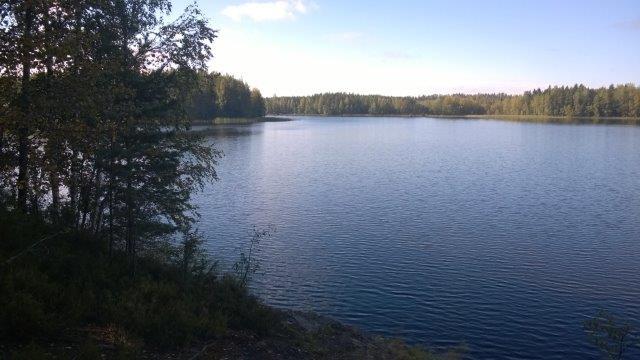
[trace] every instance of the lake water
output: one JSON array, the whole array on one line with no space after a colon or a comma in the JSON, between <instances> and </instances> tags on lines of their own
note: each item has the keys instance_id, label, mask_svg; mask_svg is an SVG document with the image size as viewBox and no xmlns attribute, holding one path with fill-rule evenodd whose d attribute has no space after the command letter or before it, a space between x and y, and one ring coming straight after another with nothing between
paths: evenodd
<instances>
[{"instance_id":1,"label":"lake water","mask_svg":"<svg viewBox=\"0 0 640 360\"><path fill-rule=\"evenodd\" d=\"M471 359L597 359L599 354L588 343L581 324L601 307L640 325L640 127L605 125L566 125L477 120L417 118L322 118L298 117L291 121L238 126L220 126L210 130L210 142L226 153L218 168L220 179L195 198L203 218L198 227L205 236L208 250L228 268L248 244L252 226L277 228L272 238L262 241L258 255L262 265L251 286L264 301L277 306L315 311L375 333L401 337L411 342L436 347L467 343ZM640 358L637 350L627 358Z\"/></svg>"}]
</instances>

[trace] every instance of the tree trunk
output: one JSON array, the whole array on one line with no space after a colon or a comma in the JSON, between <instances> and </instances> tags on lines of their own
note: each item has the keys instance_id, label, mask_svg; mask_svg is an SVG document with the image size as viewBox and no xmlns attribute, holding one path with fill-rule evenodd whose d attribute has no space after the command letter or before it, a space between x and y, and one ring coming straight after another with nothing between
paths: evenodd
<instances>
[{"instance_id":1,"label":"tree trunk","mask_svg":"<svg viewBox=\"0 0 640 360\"><path fill-rule=\"evenodd\" d=\"M18 133L19 138L18 155L18 176L17 180L18 196L18 208L25 212L27 211L28 178L28 154L29 150L28 129L25 124L20 126Z\"/></svg>"},{"instance_id":2,"label":"tree trunk","mask_svg":"<svg viewBox=\"0 0 640 360\"><path fill-rule=\"evenodd\" d=\"M99 168L97 166L95 161L94 163L94 170L91 177L85 181L82 187L81 197L82 211L82 218L80 228L86 229L87 217L89 215L91 204L91 192L92 186L98 177L100 172Z\"/></svg>"},{"instance_id":3,"label":"tree trunk","mask_svg":"<svg viewBox=\"0 0 640 360\"><path fill-rule=\"evenodd\" d=\"M0 124L0 158L1 160L4 156L4 144L5 128L3 124Z\"/></svg>"},{"instance_id":4,"label":"tree trunk","mask_svg":"<svg viewBox=\"0 0 640 360\"><path fill-rule=\"evenodd\" d=\"M57 140L49 140L53 142L47 146L47 154L49 165L49 183L51 194L51 217L53 222L58 223L60 219L60 168L60 149ZM57 133L51 136L58 136Z\"/></svg>"},{"instance_id":5,"label":"tree trunk","mask_svg":"<svg viewBox=\"0 0 640 360\"><path fill-rule=\"evenodd\" d=\"M113 219L114 215L113 200L113 180L114 179L110 178L109 189L109 259L112 259L114 242L113 229Z\"/></svg>"},{"instance_id":6,"label":"tree trunk","mask_svg":"<svg viewBox=\"0 0 640 360\"><path fill-rule=\"evenodd\" d=\"M135 238L133 229L134 225L133 212L132 189L131 179L127 180L126 196L127 218L127 250L130 257L131 275L132 277L135 276L135 258L136 254L135 249Z\"/></svg>"},{"instance_id":7,"label":"tree trunk","mask_svg":"<svg viewBox=\"0 0 640 360\"><path fill-rule=\"evenodd\" d=\"M28 127L30 102L29 95L30 90L29 87L31 66L32 32L34 17L32 6L27 6L25 10L25 17L23 38L22 61L21 94L20 105L23 118L18 130L18 177L17 181L18 195L18 208L26 212L27 208L27 199L29 187L28 164L29 166L29 141L28 137L29 133L29 125Z\"/></svg>"},{"instance_id":8,"label":"tree trunk","mask_svg":"<svg viewBox=\"0 0 640 360\"><path fill-rule=\"evenodd\" d=\"M57 171L57 167L50 171L50 183L52 199L52 218L54 223L57 223L59 219L60 209L60 189L59 191L60 186L59 177Z\"/></svg>"},{"instance_id":9,"label":"tree trunk","mask_svg":"<svg viewBox=\"0 0 640 360\"><path fill-rule=\"evenodd\" d=\"M77 166L77 154L75 149L71 151L71 156L68 187L69 189L69 207L68 205L70 220L77 226L77 215L76 211L77 207L78 187L78 177L77 173L79 170Z\"/></svg>"},{"instance_id":10,"label":"tree trunk","mask_svg":"<svg viewBox=\"0 0 640 360\"><path fill-rule=\"evenodd\" d=\"M99 216L102 207L103 201L101 201L102 189L102 172L96 160L97 171L94 188L95 190L93 199L93 203L94 207L92 211L91 218L91 226L94 232L97 233L97 229L99 220Z\"/></svg>"},{"instance_id":11,"label":"tree trunk","mask_svg":"<svg viewBox=\"0 0 640 360\"><path fill-rule=\"evenodd\" d=\"M105 208L108 201L109 200L105 197L99 203L99 204L96 209L95 220L94 219L93 230L94 236L96 236L101 232L103 223L103 217Z\"/></svg>"},{"instance_id":12,"label":"tree trunk","mask_svg":"<svg viewBox=\"0 0 640 360\"><path fill-rule=\"evenodd\" d=\"M49 173L49 179L51 195L51 216L53 223L58 223L60 214L60 189L59 160L60 156L59 145L59 138L58 125L54 116L49 116L48 121L50 134L46 149L47 160L50 168ZM47 54L45 62L46 68L47 84L49 91L53 91L52 84L54 72L53 67L54 59L51 51L52 47L47 47ZM45 30L47 43L49 44L53 42L51 31L51 26L47 26ZM49 24L50 19L47 13L47 24Z\"/></svg>"},{"instance_id":13,"label":"tree trunk","mask_svg":"<svg viewBox=\"0 0 640 360\"><path fill-rule=\"evenodd\" d=\"M31 209L31 214L39 216L39 212L40 190L42 185L42 181L39 175L38 169L36 165L33 165L31 171L28 172L31 178L30 182L31 186L28 195L30 195Z\"/></svg>"},{"instance_id":14,"label":"tree trunk","mask_svg":"<svg viewBox=\"0 0 640 360\"><path fill-rule=\"evenodd\" d=\"M109 258L112 259L114 242L113 230L114 208L114 183L116 179L115 176L115 162L114 145L116 133L115 132L115 128L111 128L111 137L109 145L109 166L108 171L109 181L108 185L109 213Z\"/></svg>"}]
</instances>

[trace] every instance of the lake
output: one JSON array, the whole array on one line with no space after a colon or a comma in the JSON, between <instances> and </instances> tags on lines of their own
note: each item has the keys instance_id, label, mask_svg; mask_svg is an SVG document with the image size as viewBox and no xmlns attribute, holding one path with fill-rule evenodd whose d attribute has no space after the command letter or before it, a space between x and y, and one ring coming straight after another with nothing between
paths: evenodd
<instances>
[{"instance_id":1,"label":"lake","mask_svg":"<svg viewBox=\"0 0 640 360\"><path fill-rule=\"evenodd\" d=\"M248 245L252 227L275 226L275 233L259 245L260 270L252 283L253 292L274 306L316 311L369 331L432 347L468 344L470 359L597 359L598 353L588 342L581 324L603 308L640 325L640 127L613 125L569 125L479 120L416 118L367 118L295 117L293 121L209 128L209 141L225 153L217 168L220 179L195 197L202 217L198 227L205 237L207 250L228 269ZM640 357L638 350L627 358Z\"/></svg>"}]
</instances>

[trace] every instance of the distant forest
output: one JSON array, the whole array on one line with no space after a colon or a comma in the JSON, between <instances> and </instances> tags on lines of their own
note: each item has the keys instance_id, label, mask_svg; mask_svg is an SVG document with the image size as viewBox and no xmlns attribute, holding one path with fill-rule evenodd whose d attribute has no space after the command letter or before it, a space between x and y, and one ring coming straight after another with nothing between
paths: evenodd
<instances>
[{"instance_id":1,"label":"distant forest","mask_svg":"<svg viewBox=\"0 0 640 360\"><path fill-rule=\"evenodd\" d=\"M627 84L591 89L583 85L552 87L543 90L539 89L528 91L521 95L495 94L483 94L469 95L463 94L422 96L418 97L394 97L374 95L360 95L344 93L330 93L299 97L278 97L266 98L267 114L344 115L520 115L543 116L592 117L640 117L640 88L633 84Z\"/></svg>"},{"instance_id":2,"label":"distant forest","mask_svg":"<svg viewBox=\"0 0 640 360\"><path fill-rule=\"evenodd\" d=\"M208 120L218 117L241 118L248 118L261 117L265 115L265 101L259 90L250 88L246 82L236 79L229 75L202 72L197 75L197 91L191 97L186 107L188 118L200 120Z\"/></svg>"}]
</instances>

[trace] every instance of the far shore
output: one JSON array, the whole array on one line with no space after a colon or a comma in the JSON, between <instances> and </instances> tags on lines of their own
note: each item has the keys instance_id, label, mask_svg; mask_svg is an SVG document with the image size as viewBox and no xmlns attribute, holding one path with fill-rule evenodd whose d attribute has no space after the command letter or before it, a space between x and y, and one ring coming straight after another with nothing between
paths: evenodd
<instances>
[{"instance_id":1,"label":"far shore","mask_svg":"<svg viewBox=\"0 0 640 360\"><path fill-rule=\"evenodd\" d=\"M269 115L266 117L270 117L291 120L289 117L343 117L347 118L354 117L370 117L374 118L383 117L414 118L432 118L455 119L502 120L509 121L536 122L563 123L572 124L613 124L636 125L640 125L640 118L636 117L579 117L557 116L529 115L432 115L428 114L420 115L377 114L346 114L334 115L312 114L279 114L277 115Z\"/></svg>"}]
</instances>

